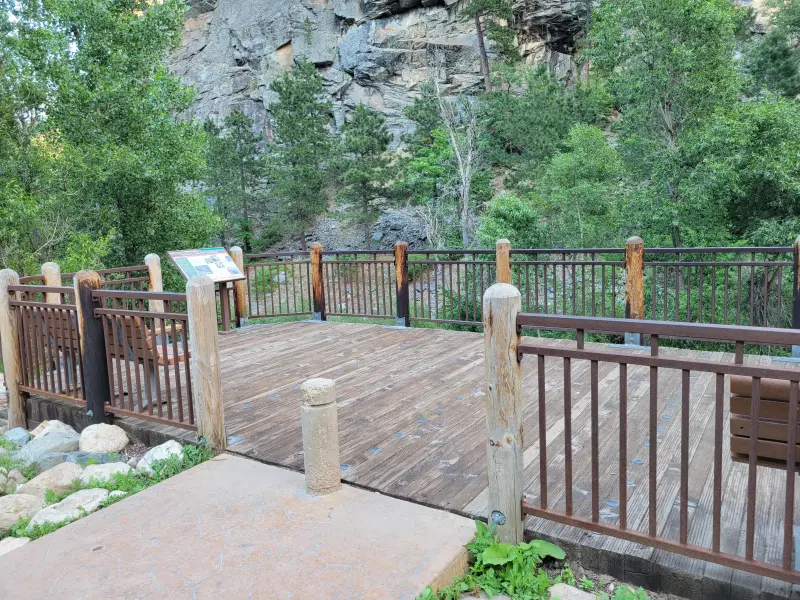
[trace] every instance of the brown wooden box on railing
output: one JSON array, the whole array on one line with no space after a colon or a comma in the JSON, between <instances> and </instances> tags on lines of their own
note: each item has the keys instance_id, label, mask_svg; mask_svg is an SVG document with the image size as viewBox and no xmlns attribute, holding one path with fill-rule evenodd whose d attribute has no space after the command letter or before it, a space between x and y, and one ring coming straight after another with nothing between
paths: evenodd
<instances>
[{"instance_id":1,"label":"brown wooden box on railing","mask_svg":"<svg viewBox=\"0 0 800 600\"><path fill-rule=\"evenodd\" d=\"M761 379L760 386L759 417L757 435L757 456L762 465L785 468L787 457L790 382L786 380ZM732 375L730 381L730 447L732 459L741 462L747 462L749 458L752 428L752 377ZM796 462L800 462L800 447L798 449ZM799 431L795 439L800 439Z\"/></svg>"}]
</instances>

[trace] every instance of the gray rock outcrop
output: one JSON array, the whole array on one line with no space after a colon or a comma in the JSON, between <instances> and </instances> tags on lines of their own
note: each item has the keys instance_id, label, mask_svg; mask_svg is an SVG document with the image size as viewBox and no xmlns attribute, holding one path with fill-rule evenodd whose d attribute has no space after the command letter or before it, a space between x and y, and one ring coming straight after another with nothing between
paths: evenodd
<instances>
[{"instance_id":1,"label":"gray rock outcrop","mask_svg":"<svg viewBox=\"0 0 800 600\"><path fill-rule=\"evenodd\" d=\"M434 76L446 94L471 93L482 87L474 23L459 16L460 0L188 0L183 43L172 59L172 69L199 92L190 114L202 118L211 116L221 121L235 106L253 118L257 126L270 136L269 106L275 99L269 85L298 59L306 59L318 66L331 100L337 126L341 126L350 110L362 102L385 115L396 140L411 127L402 111L413 102L423 82ZM526 62L548 61L553 68L568 71L576 69L571 57L588 3L575 0L514 0L514 22L521 54Z\"/></svg>"}]
</instances>

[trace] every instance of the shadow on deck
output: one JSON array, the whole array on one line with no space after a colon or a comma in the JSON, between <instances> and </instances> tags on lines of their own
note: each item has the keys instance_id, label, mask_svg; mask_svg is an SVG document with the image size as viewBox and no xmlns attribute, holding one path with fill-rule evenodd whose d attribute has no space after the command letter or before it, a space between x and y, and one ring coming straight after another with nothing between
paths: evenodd
<instances>
[{"instance_id":1,"label":"shadow on deck","mask_svg":"<svg viewBox=\"0 0 800 600\"><path fill-rule=\"evenodd\" d=\"M398 329L366 324L294 322L250 327L220 337L221 363L229 450L273 464L302 470L302 443L299 414L301 382L313 376L336 379L343 480L399 498L473 517L486 518L487 483L484 396L483 338L481 334L434 329ZM526 534L556 540L582 565L636 584L690 598L796 598L789 584L529 516L525 522ZM692 373L689 498L689 543L706 546L711 543L714 375ZM681 373L662 369L659 376L658 517L660 535L678 538L679 514ZM648 368L628 367L628 527L645 531L647 526L649 382ZM600 363L600 482L601 520L614 523L618 516L618 371L615 365ZM572 403L575 514L591 516L589 361L573 361ZM766 507L757 514L755 559L779 564L781 557L785 475L779 470L759 469L757 506ZM552 508L564 510L564 438L562 361L550 360L546 372L549 503ZM723 458L722 551L744 554L747 466L729 460L729 419L726 405ZM538 451L537 378L535 358L523 361L525 492L534 503L538 497ZM733 363L733 354L664 348L663 355L695 355ZM769 363L770 357L748 356L746 362ZM541 344L575 344L567 341L538 339Z\"/></svg>"}]
</instances>

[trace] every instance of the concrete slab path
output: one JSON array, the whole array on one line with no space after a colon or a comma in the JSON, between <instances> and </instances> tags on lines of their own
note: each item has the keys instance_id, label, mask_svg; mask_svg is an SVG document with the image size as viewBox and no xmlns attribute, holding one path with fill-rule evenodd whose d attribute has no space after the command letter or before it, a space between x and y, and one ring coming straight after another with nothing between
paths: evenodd
<instances>
[{"instance_id":1,"label":"concrete slab path","mask_svg":"<svg viewBox=\"0 0 800 600\"><path fill-rule=\"evenodd\" d=\"M0 598L7 599L235 599L413 599L427 585L439 581L447 582L467 564L464 546L472 537L475 525L468 519L348 486L330 496L315 497L305 494L303 475L230 455L220 456L0 557Z\"/></svg>"}]
</instances>

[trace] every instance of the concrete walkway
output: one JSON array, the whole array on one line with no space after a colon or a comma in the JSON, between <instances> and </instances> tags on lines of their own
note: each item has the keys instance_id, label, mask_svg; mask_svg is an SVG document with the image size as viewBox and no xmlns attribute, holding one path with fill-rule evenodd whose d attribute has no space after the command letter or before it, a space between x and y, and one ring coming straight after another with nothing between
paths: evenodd
<instances>
[{"instance_id":1,"label":"concrete walkway","mask_svg":"<svg viewBox=\"0 0 800 600\"><path fill-rule=\"evenodd\" d=\"M304 475L233 456L225 454L35 541L0 558L0 598L15 599L225 599L412 599L427 585L439 580L447 582L466 565L465 543L471 540L475 527L469 519L347 486L331 496L313 497L304 493Z\"/></svg>"}]
</instances>

